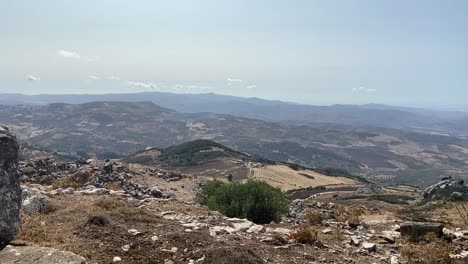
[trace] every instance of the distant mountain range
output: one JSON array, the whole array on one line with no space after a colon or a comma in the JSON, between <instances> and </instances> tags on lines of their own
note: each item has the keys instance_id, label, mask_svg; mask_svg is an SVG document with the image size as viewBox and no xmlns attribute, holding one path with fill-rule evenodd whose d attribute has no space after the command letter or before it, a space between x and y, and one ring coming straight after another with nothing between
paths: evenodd
<instances>
[{"instance_id":1,"label":"distant mountain range","mask_svg":"<svg viewBox=\"0 0 468 264\"><path fill-rule=\"evenodd\" d=\"M439 175L449 171L452 175L468 171L468 140L459 136L442 135L434 133L423 133L409 129L388 128L366 125L313 122L275 122L215 113L183 113L148 102L92 102L83 104L72 104L58 103L43 105L0 105L0 122L9 126L20 138L33 146L40 146L49 151L75 155L85 158L120 158L150 147L162 148L198 139L209 139L224 145L234 150L252 154L274 161L291 162L315 168L336 168L384 180L391 179L402 171L421 171L429 169L437 169Z\"/></svg>"},{"instance_id":2,"label":"distant mountain range","mask_svg":"<svg viewBox=\"0 0 468 264\"><path fill-rule=\"evenodd\" d=\"M61 103L78 104L99 101L109 101L132 102L150 101L158 105L183 113L197 113L206 112L218 114L227 114L242 117L258 119L267 121L301 123L331 123L346 124L356 126L375 126L379 127L413 129L428 131L434 131L450 133L467 131L464 118L468 118L468 113L464 112L427 110L416 108L398 107L374 104L362 105L349 105L315 106L276 101L265 100L257 98L246 98L214 94L180 94L157 92L146 92L144 93L113 94L85 95L81 94L73 95L38 95L0 94L0 104L8 105L15 104L40 104Z\"/></svg>"}]
</instances>

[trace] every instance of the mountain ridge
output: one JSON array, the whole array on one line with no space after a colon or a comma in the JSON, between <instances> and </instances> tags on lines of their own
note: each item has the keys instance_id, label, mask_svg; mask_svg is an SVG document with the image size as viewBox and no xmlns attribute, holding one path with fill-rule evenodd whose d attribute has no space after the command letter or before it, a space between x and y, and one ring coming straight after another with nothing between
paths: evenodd
<instances>
[{"instance_id":1,"label":"mountain ridge","mask_svg":"<svg viewBox=\"0 0 468 264\"><path fill-rule=\"evenodd\" d=\"M377 104L355 105L338 104L329 106L318 106L273 100L267 100L253 97L247 98L210 93L202 94L179 94L164 92L144 92L142 93L102 94L76 94L72 95L62 94L51 95L47 94L34 95L12 94L1 94L0 104L48 104L58 102L76 104L97 101L124 101L131 102L150 101L158 105L184 113L192 113L209 112L219 114L228 114L236 116L279 122L291 121L302 122L320 122L339 123L353 125L369 125L396 128L431 129L443 130L453 122L457 122L468 116L468 113L439 111L416 108L390 106ZM454 124L455 128L460 127Z\"/></svg>"}]
</instances>

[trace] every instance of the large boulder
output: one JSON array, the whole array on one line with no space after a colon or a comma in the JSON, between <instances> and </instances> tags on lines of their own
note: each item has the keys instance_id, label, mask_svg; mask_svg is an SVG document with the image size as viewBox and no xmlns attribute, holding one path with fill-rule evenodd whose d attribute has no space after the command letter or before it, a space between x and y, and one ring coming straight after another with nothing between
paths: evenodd
<instances>
[{"instance_id":1,"label":"large boulder","mask_svg":"<svg viewBox=\"0 0 468 264\"><path fill-rule=\"evenodd\" d=\"M5 244L12 240L18 229L20 224L20 218L19 218L21 203L21 196L20 179L18 171L18 144L15 137L12 135L6 127L0 125L0 209L0 246Z\"/></svg>"},{"instance_id":2,"label":"large boulder","mask_svg":"<svg viewBox=\"0 0 468 264\"><path fill-rule=\"evenodd\" d=\"M400 225L400 229L401 237L407 237L410 241L414 242L418 242L425 239L425 236L431 233L435 234L436 236L441 237L443 234L444 225L436 223L416 222L406 222Z\"/></svg>"}]
</instances>

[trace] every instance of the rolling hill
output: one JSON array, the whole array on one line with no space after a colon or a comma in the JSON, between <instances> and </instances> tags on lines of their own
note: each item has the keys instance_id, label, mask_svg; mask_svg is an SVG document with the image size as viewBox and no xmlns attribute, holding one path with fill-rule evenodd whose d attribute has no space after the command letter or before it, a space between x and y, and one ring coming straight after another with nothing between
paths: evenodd
<instances>
[{"instance_id":1,"label":"rolling hill","mask_svg":"<svg viewBox=\"0 0 468 264\"><path fill-rule=\"evenodd\" d=\"M344 177L329 173L326 175L313 170L300 168L291 164L279 163L237 151L210 140L195 140L161 149L157 149L153 148L138 152L121 160L128 163L136 163L148 166L156 166L164 169L180 171L185 174L210 178L227 181L242 181L248 179L255 179L267 182L268 184L286 191L322 186L356 186L360 185L358 179L351 176Z\"/></svg>"},{"instance_id":2,"label":"rolling hill","mask_svg":"<svg viewBox=\"0 0 468 264\"><path fill-rule=\"evenodd\" d=\"M196 113L207 112L219 114L225 114L268 121L315 123L319 122L365 126L375 126L393 128L415 129L429 131L435 130L447 132L457 126L457 121L468 117L468 113L453 111L439 111L406 107L397 107L377 104L359 105L344 105L318 106L260 99L256 98L246 98L209 93L203 94L179 94L163 92L145 92L143 93L111 94L95 94L91 95L81 94L72 95L62 94L51 95L45 94L38 95L6 94L0 94L0 104L40 104L61 103L80 104L98 101L112 101L131 102L150 101L158 105L183 113ZM468 130L463 129L464 134Z\"/></svg>"},{"instance_id":3,"label":"rolling hill","mask_svg":"<svg viewBox=\"0 0 468 264\"><path fill-rule=\"evenodd\" d=\"M315 168L334 168L371 176L386 182L407 171L415 172L433 169L443 173L459 174L468 171L468 140L462 137L430 133L416 132L412 130L387 128L371 126L328 123L314 123L274 122L214 113L182 113L147 102L93 102L82 104L19 105L0 105L0 122L10 126L15 133L24 141L53 151L88 158L121 158L132 154L142 149L153 148L155 157L158 151L167 147L198 139L212 140L237 151L253 154L270 160L296 163Z\"/></svg>"}]
</instances>

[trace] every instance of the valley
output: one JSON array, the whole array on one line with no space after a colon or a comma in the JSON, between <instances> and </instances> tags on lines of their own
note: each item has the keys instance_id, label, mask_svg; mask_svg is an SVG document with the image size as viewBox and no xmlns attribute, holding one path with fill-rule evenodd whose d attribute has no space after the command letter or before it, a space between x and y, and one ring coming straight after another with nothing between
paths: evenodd
<instances>
[{"instance_id":1,"label":"valley","mask_svg":"<svg viewBox=\"0 0 468 264\"><path fill-rule=\"evenodd\" d=\"M51 151L83 158L121 158L142 150L149 148L161 149L193 140L202 139L212 140L237 151L274 161L289 162L316 169L332 168L342 170L374 180L384 184L421 184L415 175L423 175L426 185L445 175L452 175L466 178L468 163L468 140L462 136L417 132L411 130L379 127L367 125L354 125L331 123L315 123L273 122L215 113L182 113L147 102L139 103L109 101L80 104L70 104L58 103L47 105L0 105L0 122L10 126L23 142ZM196 170L200 173L207 173L210 167L200 166ZM226 173L243 174L247 172L234 170ZM213 167L226 165L213 163Z\"/></svg>"}]
</instances>

